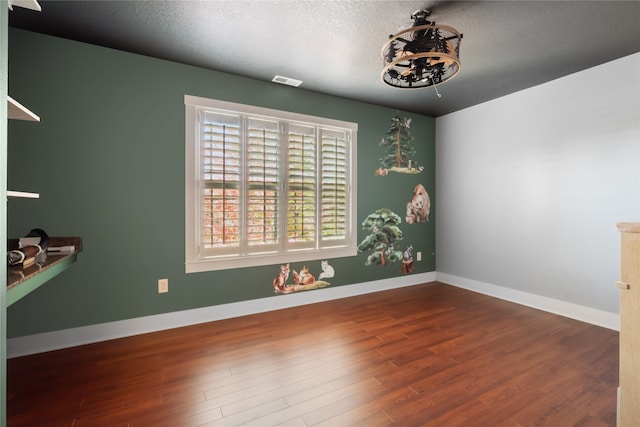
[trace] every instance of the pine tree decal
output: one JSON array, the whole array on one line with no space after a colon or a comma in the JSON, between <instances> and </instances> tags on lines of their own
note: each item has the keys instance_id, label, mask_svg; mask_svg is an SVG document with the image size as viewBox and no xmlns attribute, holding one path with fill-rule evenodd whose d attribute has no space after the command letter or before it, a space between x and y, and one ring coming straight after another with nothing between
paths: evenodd
<instances>
[{"instance_id":1,"label":"pine tree decal","mask_svg":"<svg viewBox=\"0 0 640 427\"><path fill-rule=\"evenodd\" d=\"M358 251L363 252L371 252L365 263L366 266L375 265L387 265L402 260L403 256L402 251L395 249L394 246L397 241L402 240L402 231L398 226L402 221L399 215L390 210L385 208L381 208L370 214L362 223L362 229L368 231L369 233L358 246Z\"/></svg>"},{"instance_id":2,"label":"pine tree decal","mask_svg":"<svg viewBox=\"0 0 640 427\"><path fill-rule=\"evenodd\" d=\"M379 145L387 150L386 156L380 159L383 168L391 171L407 173L419 173L420 170L414 162L412 165L412 158L415 154L415 150L413 147L413 138L410 133L411 118L402 117L397 114L392 119L392 125L381 140Z\"/></svg>"}]
</instances>

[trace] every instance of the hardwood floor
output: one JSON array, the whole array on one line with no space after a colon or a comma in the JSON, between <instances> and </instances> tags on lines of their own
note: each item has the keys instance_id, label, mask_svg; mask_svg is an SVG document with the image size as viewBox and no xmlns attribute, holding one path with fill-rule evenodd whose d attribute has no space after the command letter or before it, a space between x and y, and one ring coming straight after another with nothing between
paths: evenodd
<instances>
[{"instance_id":1,"label":"hardwood floor","mask_svg":"<svg viewBox=\"0 0 640 427\"><path fill-rule=\"evenodd\" d=\"M618 383L618 333L613 331L438 283L431 283L328 302L154 333L8 360L8 427L67 426L275 426L474 426L483 427L554 426L615 426L616 414L616 391Z\"/></svg>"}]
</instances>

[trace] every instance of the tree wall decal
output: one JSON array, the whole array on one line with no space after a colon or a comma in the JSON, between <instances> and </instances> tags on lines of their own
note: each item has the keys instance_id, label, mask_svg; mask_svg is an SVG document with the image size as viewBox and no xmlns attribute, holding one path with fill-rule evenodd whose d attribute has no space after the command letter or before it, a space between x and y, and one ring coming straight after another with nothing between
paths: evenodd
<instances>
[{"instance_id":1,"label":"tree wall decal","mask_svg":"<svg viewBox=\"0 0 640 427\"><path fill-rule=\"evenodd\" d=\"M413 138L410 133L411 118L401 117L398 113L392 119L392 123L389 129L379 143L380 146L386 149L386 155L380 159L382 168L391 171L406 173L418 173L422 170L412 160L415 153L413 146Z\"/></svg>"},{"instance_id":2,"label":"tree wall decal","mask_svg":"<svg viewBox=\"0 0 640 427\"><path fill-rule=\"evenodd\" d=\"M362 228L370 233L358 246L358 251L363 252L369 251L372 253L368 257L365 265L368 266L375 264L382 266L402 260L403 254L401 250L395 250L394 245L397 241L402 240L402 230L397 226L402 222L401 217L389 209L381 208L368 215L362 224Z\"/></svg>"}]
</instances>

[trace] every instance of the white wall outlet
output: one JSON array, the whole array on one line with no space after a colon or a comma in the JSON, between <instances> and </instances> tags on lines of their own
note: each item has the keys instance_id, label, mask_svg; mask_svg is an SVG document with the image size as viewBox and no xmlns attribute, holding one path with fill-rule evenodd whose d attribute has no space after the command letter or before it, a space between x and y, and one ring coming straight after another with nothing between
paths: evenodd
<instances>
[{"instance_id":1,"label":"white wall outlet","mask_svg":"<svg viewBox=\"0 0 640 427\"><path fill-rule=\"evenodd\" d=\"M422 259L422 254L421 252L417 252L416 255L417 261L421 261Z\"/></svg>"},{"instance_id":2,"label":"white wall outlet","mask_svg":"<svg viewBox=\"0 0 640 427\"><path fill-rule=\"evenodd\" d=\"M158 282L158 293L164 293L168 292L168 279L159 279Z\"/></svg>"}]
</instances>

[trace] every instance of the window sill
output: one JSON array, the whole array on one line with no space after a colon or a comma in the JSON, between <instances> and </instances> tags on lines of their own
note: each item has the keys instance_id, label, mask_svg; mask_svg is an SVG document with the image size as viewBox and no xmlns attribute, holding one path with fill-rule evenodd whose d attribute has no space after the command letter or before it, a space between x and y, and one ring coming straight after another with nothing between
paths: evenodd
<instances>
[{"instance_id":1,"label":"window sill","mask_svg":"<svg viewBox=\"0 0 640 427\"><path fill-rule=\"evenodd\" d=\"M275 254L266 254L251 256L236 256L212 258L195 261L187 261L185 264L185 273L193 273L242 268L291 263L300 263L346 257L357 256L357 248L338 248L336 249L325 249L321 251L309 251L286 254L279 253Z\"/></svg>"}]
</instances>

